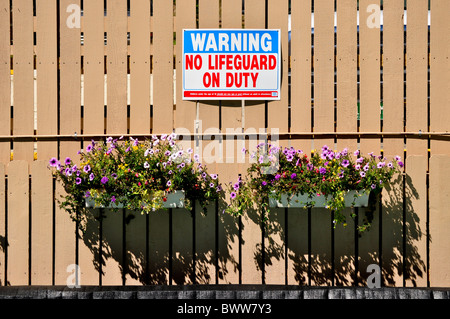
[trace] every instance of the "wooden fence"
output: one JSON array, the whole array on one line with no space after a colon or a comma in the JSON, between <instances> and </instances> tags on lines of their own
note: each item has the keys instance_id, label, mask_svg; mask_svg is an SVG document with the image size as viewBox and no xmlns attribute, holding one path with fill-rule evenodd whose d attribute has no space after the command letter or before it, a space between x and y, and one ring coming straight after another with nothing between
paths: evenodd
<instances>
[{"instance_id":1,"label":"wooden fence","mask_svg":"<svg viewBox=\"0 0 450 319\"><path fill-rule=\"evenodd\" d=\"M448 131L450 127L450 40L449 0L409 0L384 0L382 8L376 0L176 0L88 0L0 0L0 285L66 285L76 263L81 269L81 285L202 284L229 284L367 285L370 264L380 265L384 286L450 286L450 216L447 211L450 198L450 148ZM77 232L75 224L54 200L63 192L46 166L50 157L74 157L85 141L120 135L141 137L175 131L195 133L222 133L228 129L244 133L254 129L269 133L276 129L281 145L299 147L306 151L326 145L339 149L347 148L405 158L404 174L397 177L393 187L383 191L382 200L373 213L373 229L360 237L355 228L368 210L357 208L358 218L344 227L333 228L330 212L324 209L277 209L271 212L269 228L261 228L261 217L251 212L239 219L222 213L224 202L211 205L207 214L176 209L144 215L127 211L94 210L84 233ZM194 102L181 100L181 30L187 28L281 28L282 50L282 77L281 100L274 102ZM208 165L225 183L244 173L248 164L237 161L238 151L224 153L223 161ZM378 22L378 8L383 14L382 27Z\"/></svg>"}]
</instances>

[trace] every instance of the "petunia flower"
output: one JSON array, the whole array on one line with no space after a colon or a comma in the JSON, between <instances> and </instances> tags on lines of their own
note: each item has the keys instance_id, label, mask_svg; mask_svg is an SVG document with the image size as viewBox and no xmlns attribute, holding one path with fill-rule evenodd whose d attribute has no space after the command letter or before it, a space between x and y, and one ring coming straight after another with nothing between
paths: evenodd
<instances>
[{"instance_id":1,"label":"petunia flower","mask_svg":"<svg viewBox=\"0 0 450 319\"><path fill-rule=\"evenodd\" d=\"M103 178L102 176L101 182L102 184L106 184L109 180L108 177L104 176Z\"/></svg>"}]
</instances>

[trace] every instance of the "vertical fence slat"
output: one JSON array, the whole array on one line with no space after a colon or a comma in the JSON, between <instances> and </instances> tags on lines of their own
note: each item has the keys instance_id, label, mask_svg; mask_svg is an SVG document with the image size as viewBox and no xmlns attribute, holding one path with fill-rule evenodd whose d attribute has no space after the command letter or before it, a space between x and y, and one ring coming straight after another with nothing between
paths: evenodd
<instances>
[{"instance_id":1,"label":"vertical fence slat","mask_svg":"<svg viewBox=\"0 0 450 319\"><path fill-rule=\"evenodd\" d=\"M175 209L172 213L172 229L174 230L172 233L172 284L176 284L181 285L194 283L194 276L198 275L200 277L205 274L195 273L200 270L198 266L201 260L197 260L199 255L196 248L193 252L194 247L193 240L194 233L193 224L193 215L196 214L196 223L199 216L198 212L192 212L185 209ZM207 247L213 246L213 243L209 237L206 241L196 241L204 244L208 243ZM205 234L205 229L200 229L198 234ZM196 262L194 265L194 252L196 255ZM206 231L210 229L209 227Z\"/></svg>"},{"instance_id":2,"label":"vertical fence slat","mask_svg":"<svg viewBox=\"0 0 450 319\"><path fill-rule=\"evenodd\" d=\"M406 63L406 131L415 132L424 132L428 130L428 113L427 109L428 101L428 5L427 1L410 1L407 5L407 29L406 50L407 54ZM420 155L427 156L428 152L428 144L426 139L407 139L407 149L408 155Z\"/></svg>"},{"instance_id":3,"label":"vertical fence slat","mask_svg":"<svg viewBox=\"0 0 450 319\"><path fill-rule=\"evenodd\" d=\"M280 94L281 96L279 101L272 101L268 103L268 109L267 113L268 121L268 130L270 133L271 129L276 129L282 132L288 132L289 128L288 93L288 65L289 61L288 44L288 11L289 13L288 1L284 0L282 1L268 0L268 13L267 11L268 19L268 29L280 29L281 35L280 39L281 43L281 53L279 57L281 72L280 84L281 82Z\"/></svg>"},{"instance_id":4,"label":"vertical fence slat","mask_svg":"<svg viewBox=\"0 0 450 319\"><path fill-rule=\"evenodd\" d=\"M242 129L242 112L241 101L225 100L221 102L221 116L222 122L220 127L222 131L226 132L227 129ZM242 29L242 0L230 0L222 2L221 14L222 28L229 29Z\"/></svg>"},{"instance_id":5,"label":"vertical fence slat","mask_svg":"<svg viewBox=\"0 0 450 319\"><path fill-rule=\"evenodd\" d=\"M145 240L147 229L147 215L142 214L138 211L126 211L126 239L125 246L126 250L125 269L126 272L125 277L125 285L143 285L144 283L148 284L147 270L148 264L148 257L147 244Z\"/></svg>"},{"instance_id":6,"label":"vertical fence slat","mask_svg":"<svg viewBox=\"0 0 450 319\"><path fill-rule=\"evenodd\" d=\"M314 9L314 132L330 132L334 131L334 19L334 1L322 1L315 4ZM331 230L332 224L329 210L317 208L311 215L311 267L313 271L311 275L313 283L317 285L324 285L331 284L332 259L331 246L332 234ZM314 147L320 153L323 145L327 145L329 148L334 149L334 142L330 139L314 139Z\"/></svg>"},{"instance_id":7,"label":"vertical fence slat","mask_svg":"<svg viewBox=\"0 0 450 319\"><path fill-rule=\"evenodd\" d=\"M450 10L450 2L443 0L434 0L431 2L430 43L430 128L431 132L449 132L450 114L447 108L450 103L450 92L449 88L450 78L450 74L449 70L450 66L449 58L450 52L450 43L447 38L450 32L450 22L447 15ZM431 154L445 154L450 155L450 148L447 141L432 140L431 145Z\"/></svg>"},{"instance_id":8,"label":"vertical fence slat","mask_svg":"<svg viewBox=\"0 0 450 319\"><path fill-rule=\"evenodd\" d=\"M176 107L174 125L176 133L181 129L186 130L191 133L195 132L194 126L194 122L196 119L196 105L195 101L182 101L182 87L183 61L182 50L183 52L182 43L182 29L196 29L196 1L194 0L176 1L176 45L175 47L176 53Z\"/></svg>"},{"instance_id":9,"label":"vertical fence slat","mask_svg":"<svg viewBox=\"0 0 450 319\"><path fill-rule=\"evenodd\" d=\"M6 249L6 213L5 209L6 207L6 196L5 192L6 188L5 181L5 165L0 161L0 198L2 202L0 205L0 286L5 286L6 284L5 280L6 272L6 267L5 269L6 261L5 255Z\"/></svg>"},{"instance_id":10,"label":"vertical fence slat","mask_svg":"<svg viewBox=\"0 0 450 319\"><path fill-rule=\"evenodd\" d=\"M13 35L14 55L13 59L14 63L14 108L13 135L34 135L34 80L33 23L33 3L25 0L16 0L13 5ZM14 159L32 161L34 154L34 150L33 143L29 141L16 141L13 148Z\"/></svg>"},{"instance_id":11,"label":"vertical fence slat","mask_svg":"<svg viewBox=\"0 0 450 319\"><path fill-rule=\"evenodd\" d=\"M220 13L219 0L199 0L198 8L199 12L198 24L199 28L220 28ZM220 101L209 101L208 103L202 102L198 102L198 119L203 122L201 124L204 130L208 130L210 132L218 132L220 125L219 119L220 117L220 110L219 112L220 105Z\"/></svg>"},{"instance_id":12,"label":"vertical fence slat","mask_svg":"<svg viewBox=\"0 0 450 319\"><path fill-rule=\"evenodd\" d=\"M359 3L359 11L360 15L359 24L359 47L360 53L359 57L360 71L360 132L380 132L380 96L381 92L380 85L380 27L378 22L380 17L379 2L373 3L373 0L361 0ZM373 214L372 226L370 231L359 238L358 247L358 272L364 285L367 275L366 269L369 264L378 264L379 260L379 212L377 206L376 210ZM361 154L365 156L370 152L378 153L380 149L380 140L377 138L372 139L366 138L360 138L360 145ZM358 223L364 223L366 209L359 209Z\"/></svg>"},{"instance_id":13,"label":"vertical fence slat","mask_svg":"<svg viewBox=\"0 0 450 319\"><path fill-rule=\"evenodd\" d=\"M83 134L104 134L104 106L105 102L104 91L105 83L104 46L104 4L102 0L84 1L83 14L83 48L84 52L83 69Z\"/></svg>"},{"instance_id":14,"label":"vertical fence slat","mask_svg":"<svg viewBox=\"0 0 450 319\"><path fill-rule=\"evenodd\" d=\"M100 258L101 266L101 285L109 285L120 286L123 282L122 275L124 258L123 260L123 215L124 213L122 209L115 211L111 209L104 209L104 216L101 222L101 260Z\"/></svg>"},{"instance_id":15,"label":"vertical fence slat","mask_svg":"<svg viewBox=\"0 0 450 319\"><path fill-rule=\"evenodd\" d=\"M427 265L427 207L427 179L426 174L428 166L428 160L426 156L420 155L412 155L407 157L406 162L405 203L405 219L406 227L404 237L406 238L405 253L405 268L404 277L406 286L419 287L427 287L427 274L428 270Z\"/></svg>"},{"instance_id":16,"label":"vertical fence slat","mask_svg":"<svg viewBox=\"0 0 450 319\"><path fill-rule=\"evenodd\" d=\"M337 2L336 48L336 91L336 132L357 132L357 105L358 101L357 88L357 3L350 0ZM355 225L351 215L354 209L347 208L342 211L347 220L347 226L343 228L340 224L336 229L334 238L335 256L334 260L335 266L335 275L336 285L350 285L354 283L354 274L356 270L356 258L354 229ZM351 152L357 149L357 140L354 138L338 138L336 143L338 152L347 147Z\"/></svg>"},{"instance_id":17,"label":"vertical fence slat","mask_svg":"<svg viewBox=\"0 0 450 319\"><path fill-rule=\"evenodd\" d=\"M8 241L7 279L9 285L29 285L29 231L30 227L29 222L29 187L28 162L24 160L16 160L8 163L8 225L7 223L8 234L7 243Z\"/></svg>"},{"instance_id":18,"label":"vertical fence slat","mask_svg":"<svg viewBox=\"0 0 450 319\"><path fill-rule=\"evenodd\" d=\"M430 159L430 182L429 191L430 197L429 226L431 238L429 251L430 273L430 287L442 287L450 285L450 270L448 260L450 256L448 248L448 243L450 240L450 233L447 231L450 226L450 216L448 213L448 204L450 200L450 185L448 182L448 176L450 176L450 157L447 155L432 155Z\"/></svg>"},{"instance_id":19,"label":"vertical fence slat","mask_svg":"<svg viewBox=\"0 0 450 319\"><path fill-rule=\"evenodd\" d=\"M266 23L265 19L266 13L265 0L247 0L244 2L245 8L245 14L244 19L245 28L250 29L264 29ZM251 128L255 128L257 131L261 128L265 128L265 104L263 101L259 101L251 103L247 101L244 107L244 121L243 125L245 130Z\"/></svg>"},{"instance_id":20,"label":"vertical fence slat","mask_svg":"<svg viewBox=\"0 0 450 319\"><path fill-rule=\"evenodd\" d=\"M53 273L53 205L53 184L52 173L48 168L48 161L34 161L31 165L31 202L32 200L31 212L31 285L52 285Z\"/></svg>"},{"instance_id":21,"label":"vertical fence slat","mask_svg":"<svg viewBox=\"0 0 450 319\"><path fill-rule=\"evenodd\" d=\"M3 30L0 33L0 135L10 135L11 133L10 129L11 105L11 70L10 59L11 55L10 38L10 8L8 0L0 0L0 30ZM6 140L0 140L0 162L7 164L10 160L10 141Z\"/></svg>"},{"instance_id":22,"label":"vertical fence slat","mask_svg":"<svg viewBox=\"0 0 450 319\"><path fill-rule=\"evenodd\" d=\"M171 263L170 259L173 257L170 254L171 251L170 246L170 238L171 234L170 229L170 213L167 211L157 211L149 213L148 249L149 253L148 259L149 263L148 272L149 270L149 284L169 284L169 274Z\"/></svg>"},{"instance_id":23,"label":"vertical fence slat","mask_svg":"<svg viewBox=\"0 0 450 319\"><path fill-rule=\"evenodd\" d=\"M312 132L311 113L311 87L312 83L311 78L312 57L311 50L312 30L311 25L312 21L311 8L311 1L307 0L291 1L291 41L290 45L291 73L291 117L290 130L293 132ZM309 155L311 150L311 138L301 140L291 140L291 145L302 150Z\"/></svg>"},{"instance_id":24,"label":"vertical fence slat","mask_svg":"<svg viewBox=\"0 0 450 319\"><path fill-rule=\"evenodd\" d=\"M406 286L427 286L427 240L427 177L428 163L427 159L428 153L428 141L424 139L410 139L406 140L407 158L405 169L406 173L405 197L407 226L405 235L408 239L405 252L406 260L405 282ZM428 109L424 117L424 111L428 104L428 1L410 1L407 5L407 29L406 50L407 54L406 63L406 131L416 132L428 130Z\"/></svg>"},{"instance_id":25,"label":"vertical fence slat","mask_svg":"<svg viewBox=\"0 0 450 319\"><path fill-rule=\"evenodd\" d=\"M149 133L151 121L150 114L150 30L150 1L146 0L131 2L129 23L130 33L130 117L130 133Z\"/></svg>"},{"instance_id":26,"label":"vertical fence slat","mask_svg":"<svg viewBox=\"0 0 450 319\"><path fill-rule=\"evenodd\" d=\"M357 18L357 7L355 2L350 0L346 0L337 2L337 55L336 59L337 69L337 115L336 132L357 132L357 105L358 101L357 90ZM357 146L357 141L353 138L350 139L338 138L337 143L337 149L341 150L346 147L350 150L356 150Z\"/></svg>"},{"instance_id":27,"label":"vertical fence slat","mask_svg":"<svg viewBox=\"0 0 450 319\"><path fill-rule=\"evenodd\" d=\"M37 91L37 135L57 135L57 117L58 113L57 108L58 104L57 85L57 70L58 66L57 51L57 8L56 1L40 1L36 7L36 53L37 59L36 63ZM57 155L57 143L54 141L38 141L37 146L37 153L38 159L46 160Z\"/></svg>"},{"instance_id":28,"label":"vertical fence slat","mask_svg":"<svg viewBox=\"0 0 450 319\"><path fill-rule=\"evenodd\" d=\"M404 3L393 0L384 1L383 45L383 131L401 131L404 126L404 21ZM386 272L385 285L403 286L403 269L399 266L403 264L404 251L403 246L403 181L401 176L394 176L395 183L390 187L385 188L382 193L382 204L381 219L382 231L392 235L382 237L382 254L381 258L382 266ZM392 160L397 155L403 155L404 143L403 138L391 138L383 140L383 152L388 160Z\"/></svg>"},{"instance_id":29,"label":"vertical fence slat","mask_svg":"<svg viewBox=\"0 0 450 319\"><path fill-rule=\"evenodd\" d=\"M334 132L334 2L327 0L316 3L314 9L314 120L314 132ZM332 139L316 139L314 143L314 148L320 150L323 145L334 148Z\"/></svg>"},{"instance_id":30,"label":"vertical fence slat","mask_svg":"<svg viewBox=\"0 0 450 319\"><path fill-rule=\"evenodd\" d=\"M80 1L64 0L60 0L60 39L60 101L59 110L60 114L59 123L59 134L72 134L81 132L81 88L80 77L81 73L80 68L81 60L80 35L80 28L76 26L77 16L76 11L67 11L72 4L80 6ZM76 258L76 245L75 224L67 213L58 207L55 214L55 284L61 284L65 285L68 276L67 269L69 265L75 264ZM61 140L59 153L61 161L68 157L73 158L80 148L80 142L76 140ZM58 200L65 193L59 182L57 183L56 194Z\"/></svg>"},{"instance_id":31,"label":"vertical fence slat","mask_svg":"<svg viewBox=\"0 0 450 319\"><path fill-rule=\"evenodd\" d=\"M238 180L238 175L243 173L242 168L242 164L238 160L243 144L239 142L239 138L235 136L230 136L211 143L218 143L223 156L213 168L218 175L222 184L234 183ZM242 118L243 114L241 101L221 101L221 120L222 118L221 128L222 132L237 133L242 132ZM222 2L222 28L233 29L242 29L242 1L230 1ZM236 241L235 245L228 247L224 250L219 249L218 253L219 257L232 255L238 257L238 246ZM229 272L225 282L223 276L219 276L218 280L222 283L231 283L234 279L234 283L238 283L238 271L234 272ZM223 271L225 267L231 271L232 268L231 258L221 258L222 263L218 271ZM222 236L219 237L219 247L223 248L222 241L228 241L232 235L218 231ZM228 227L227 230L232 230L235 223L229 224L227 220L227 224L219 224L219 227ZM223 207L219 207L218 212L220 220L226 221L220 217Z\"/></svg>"},{"instance_id":32,"label":"vertical fence slat","mask_svg":"<svg viewBox=\"0 0 450 319\"><path fill-rule=\"evenodd\" d=\"M154 21L153 28L153 83L153 107L152 132L157 134L166 133L171 133L173 129L173 94L174 96L173 87L173 30L173 3L162 0L155 0L153 3L153 17Z\"/></svg>"},{"instance_id":33,"label":"vertical fence slat","mask_svg":"<svg viewBox=\"0 0 450 319\"><path fill-rule=\"evenodd\" d=\"M112 134L123 134L127 133L127 3L124 1L108 1L107 13L108 17L107 22L107 110L107 133Z\"/></svg>"}]
</instances>

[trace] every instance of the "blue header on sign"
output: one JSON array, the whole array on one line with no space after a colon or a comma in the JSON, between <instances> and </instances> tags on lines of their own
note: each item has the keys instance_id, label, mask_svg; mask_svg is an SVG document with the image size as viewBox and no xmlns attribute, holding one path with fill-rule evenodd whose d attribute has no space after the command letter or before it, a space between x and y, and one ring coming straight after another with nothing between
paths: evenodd
<instances>
[{"instance_id":1,"label":"blue header on sign","mask_svg":"<svg viewBox=\"0 0 450 319\"><path fill-rule=\"evenodd\" d=\"M197 30L183 30L183 45L185 54L194 53L275 53L279 53L279 30L237 30L215 29L213 30L199 29Z\"/></svg>"}]
</instances>

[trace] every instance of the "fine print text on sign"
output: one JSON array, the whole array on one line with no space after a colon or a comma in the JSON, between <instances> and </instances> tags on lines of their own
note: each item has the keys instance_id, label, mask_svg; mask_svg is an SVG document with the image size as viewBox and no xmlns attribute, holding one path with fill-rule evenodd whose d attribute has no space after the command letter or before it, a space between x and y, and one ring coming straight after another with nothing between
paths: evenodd
<instances>
[{"instance_id":1,"label":"fine print text on sign","mask_svg":"<svg viewBox=\"0 0 450 319\"><path fill-rule=\"evenodd\" d=\"M183 100L280 100L280 30L222 29L184 29L183 34Z\"/></svg>"}]
</instances>

